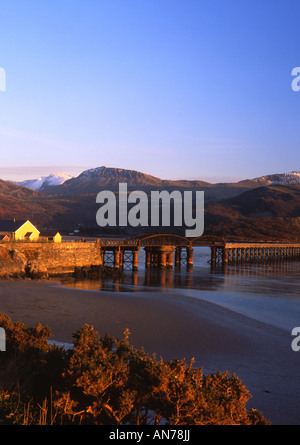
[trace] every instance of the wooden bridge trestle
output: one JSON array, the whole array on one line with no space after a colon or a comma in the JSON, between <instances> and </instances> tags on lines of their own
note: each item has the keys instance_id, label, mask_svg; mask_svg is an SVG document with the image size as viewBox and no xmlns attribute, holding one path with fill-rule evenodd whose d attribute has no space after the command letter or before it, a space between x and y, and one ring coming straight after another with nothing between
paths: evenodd
<instances>
[{"instance_id":1,"label":"wooden bridge trestle","mask_svg":"<svg viewBox=\"0 0 300 445\"><path fill-rule=\"evenodd\" d=\"M256 243L234 244L228 244L225 245L223 262L232 263L253 263L286 259L291 259L300 258L300 244L276 243Z\"/></svg>"}]
</instances>

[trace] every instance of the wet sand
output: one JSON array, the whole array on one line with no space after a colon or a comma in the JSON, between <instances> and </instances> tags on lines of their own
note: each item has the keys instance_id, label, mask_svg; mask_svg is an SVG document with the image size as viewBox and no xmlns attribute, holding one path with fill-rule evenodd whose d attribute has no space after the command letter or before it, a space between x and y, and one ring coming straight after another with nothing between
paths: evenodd
<instances>
[{"instance_id":1,"label":"wet sand","mask_svg":"<svg viewBox=\"0 0 300 445\"><path fill-rule=\"evenodd\" d=\"M300 354L291 350L292 335L286 331L255 320L207 301L192 298L185 295L184 290L179 294L155 292L98 292L74 289L60 286L59 282L49 281L12 280L0 282L0 311L10 316L13 321L21 320L26 324L32 326L39 322L50 327L55 341L72 343L72 333L76 331L85 323L92 325L102 335L109 334L120 338L127 327L131 331L130 340L136 348L143 347L147 353L155 353L165 359L184 358L188 361L194 356L195 366L202 367L204 374L226 370L237 375L243 382L253 396L246 406L257 408L274 424L300 424L300 387L299 382Z\"/></svg>"}]
</instances>

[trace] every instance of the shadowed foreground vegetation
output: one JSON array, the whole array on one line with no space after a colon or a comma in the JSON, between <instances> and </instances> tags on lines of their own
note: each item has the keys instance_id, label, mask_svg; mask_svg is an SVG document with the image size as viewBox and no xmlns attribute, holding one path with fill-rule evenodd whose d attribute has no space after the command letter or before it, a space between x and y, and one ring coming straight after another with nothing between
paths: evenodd
<instances>
[{"instance_id":1,"label":"shadowed foreground vegetation","mask_svg":"<svg viewBox=\"0 0 300 445\"><path fill-rule=\"evenodd\" d=\"M125 332L121 341L107 335L101 337L90 325L83 325L74 335L74 347L68 350L49 343L52 334L49 328L38 324L33 328L25 326L21 321L13 323L7 315L0 313L0 326L6 330L6 352L0 352L0 424L37 425L79 424L106 425L213 425L242 425L269 424L260 412L254 409L246 410L246 404L251 396L239 378L228 373L218 373L204 376L201 369L193 368L193 360L188 364L180 360L163 361L147 354L142 350L136 350L129 342L129 331Z\"/></svg>"}]
</instances>

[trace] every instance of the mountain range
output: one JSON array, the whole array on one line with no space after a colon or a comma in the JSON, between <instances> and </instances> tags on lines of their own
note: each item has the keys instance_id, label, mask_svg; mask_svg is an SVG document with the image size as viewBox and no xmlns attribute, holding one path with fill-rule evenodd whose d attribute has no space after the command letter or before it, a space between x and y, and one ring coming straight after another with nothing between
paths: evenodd
<instances>
[{"instance_id":1,"label":"mountain range","mask_svg":"<svg viewBox=\"0 0 300 445\"><path fill-rule=\"evenodd\" d=\"M204 181L196 180L192 181L184 180L164 180L147 174L132 170L127 170L119 168L109 168L104 166L83 171L79 176L75 177L67 173L55 173L35 179L31 179L13 183L33 190L51 194L55 194L72 195L78 193L82 194L91 193L97 193L101 187L105 187L117 190L119 182L127 182L129 191L140 186L143 188L148 187L165 187L196 188L201 187L212 188L240 188L244 189L253 188L258 185L262 186L279 185L289 185L300 184L300 171L296 171L289 173L267 175L249 180L245 180L234 183L222 183L212 184Z\"/></svg>"},{"instance_id":2,"label":"mountain range","mask_svg":"<svg viewBox=\"0 0 300 445\"><path fill-rule=\"evenodd\" d=\"M136 171L117 168L102 167L86 170L76 177L66 173L60 174L54 173L48 176L22 182L0 181L0 219L27 218L40 227L54 228L64 233L76 228L81 230L83 235L91 233L101 234L106 232L97 226L95 216L99 207L96 203L96 194L102 190L118 191L119 183L127 182L128 191L141 190L149 193L153 190L203 190L205 194L205 234L213 234L233 240L238 239L266 240L283 239L295 240L300 238L300 170L289 173L275 174L229 183L211 183L203 181L177 180L166 180ZM129 234L136 233L137 229L132 232L129 227Z\"/></svg>"}]
</instances>

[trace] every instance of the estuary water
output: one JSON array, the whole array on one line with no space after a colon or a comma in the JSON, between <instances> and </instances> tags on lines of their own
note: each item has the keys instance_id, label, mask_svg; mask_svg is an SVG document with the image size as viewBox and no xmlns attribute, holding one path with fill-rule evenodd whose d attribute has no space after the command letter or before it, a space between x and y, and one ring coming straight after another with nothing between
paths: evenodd
<instances>
[{"instance_id":1,"label":"estuary water","mask_svg":"<svg viewBox=\"0 0 300 445\"><path fill-rule=\"evenodd\" d=\"M224 268L218 266L212 271L210 264L210 248L199 247L194 249L194 267L189 271L185 265L178 269L145 269L145 257L143 249L139 255L139 270L135 272L125 270L122 278L114 279L84 280L64 279L62 285L74 288L96 291L125 292L147 292L151 291L166 292L203 300L216 304L254 319L291 332L294 327L300 326L300 261L294 260L266 263L229 265Z\"/></svg>"}]
</instances>

